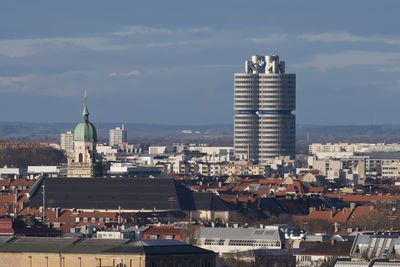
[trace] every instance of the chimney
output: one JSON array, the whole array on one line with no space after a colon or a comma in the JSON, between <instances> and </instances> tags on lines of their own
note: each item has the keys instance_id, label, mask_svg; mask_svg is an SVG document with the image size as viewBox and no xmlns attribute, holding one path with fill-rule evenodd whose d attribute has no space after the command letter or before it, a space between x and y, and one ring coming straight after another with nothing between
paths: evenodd
<instances>
[{"instance_id":1,"label":"chimney","mask_svg":"<svg viewBox=\"0 0 400 267\"><path fill-rule=\"evenodd\" d=\"M331 241L331 245L334 245L335 244L335 240L333 238Z\"/></svg>"},{"instance_id":2,"label":"chimney","mask_svg":"<svg viewBox=\"0 0 400 267\"><path fill-rule=\"evenodd\" d=\"M370 207L370 211L373 211L374 210L374 206L372 204Z\"/></svg>"},{"instance_id":3,"label":"chimney","mask_svg":"<svg viewBox=\"0 0 400 267\"><path fill-rule=\"evenodd\" d=\"M311 212L315 211L315 207L309 207L309 213L313 213Z\"/></svg>"},{"instance_id":4,"label":"chimney","mask_svg":"<svg viewBox=\"0 0 400 267\"><path fill-rule=\"evenodd\" d=\"M56 219L57 217L58 219L61 214L61 210L58 206L55 210Z\"/></svg>"},{"instance_id":5,"label":"chimney","mask_svg":"<svg viewBox=\"0 0 400 267\"><path fill-rule=\"evenodd\" d=\"M356 203L352 202L351 204L350 202L350 208L352 212L356 207Z\"/></svg>"},{"instance_id":6,"label":"chimney","mask_svg":"<svg viewBox=\"0 0 400 267\"><path fill-rule=\"evenodd\" d=\"M330 218L333 218L333 211L331 209L330 214Z\"/></svg>"}]
</instances>

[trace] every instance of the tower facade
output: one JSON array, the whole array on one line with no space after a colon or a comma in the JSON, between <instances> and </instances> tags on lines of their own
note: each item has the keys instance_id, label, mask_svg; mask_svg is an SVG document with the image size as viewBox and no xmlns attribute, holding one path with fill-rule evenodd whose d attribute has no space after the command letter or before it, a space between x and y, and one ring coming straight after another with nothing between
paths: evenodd
<instances>
[{"instance_id":1,"label":"tower facade","mask_svg":"<svg viewBox=\"0 0 400 267\"><path fill-rule=\"evenodd\" d=\"M238 159L251 160L260 163L268 163L268 161L279 156L295 157L295 115L291 113L296 109L296 78L295 74L285 74L285 61L279 61L279 56L275 55L269 56L251 56L251 60L245 62L245 69L244 73L234 73L234 149L235 155Z\"/></svg>"},{"instance_id":2,"label":"tower facade","mask_svg":"<svg viewBox=\"0 0 400 267\"><path fill-rule=\"evenodd\" d=\"M112 146L119 146L121 142L122 143L128 142L127 141L127 131L125 128L124 124L123 123L121 127L117 127L114 129L110 129L109 132L109 145Z\"/></svg>"},{"instance_id":3,"label":"tower facade","mask_svg":"<svg viewBox=\"0 0 400 267\"><path fill-rule=\"evenodd\" d=\"M82 114L82 121L75 127L74 134L74 148L73 152L69 155L68 160L68 177L77 177L86 178L99 176L99 167L102 167L97 160L96 146L97 142L97 132L95 127L89 120L89 113L87 107L87 103L86 94L85 92L84 108Z\"/></svg>"}]
</instances>

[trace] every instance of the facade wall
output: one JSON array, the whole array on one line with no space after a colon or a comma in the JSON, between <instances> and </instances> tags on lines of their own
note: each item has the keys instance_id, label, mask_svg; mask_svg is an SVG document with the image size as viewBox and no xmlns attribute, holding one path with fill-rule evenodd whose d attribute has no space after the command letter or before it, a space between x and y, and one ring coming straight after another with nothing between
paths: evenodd
<instances>
[{"instance_id":1,"label":"facade wall","mask_svg":"<svg viewBox=\"0 0 400 267\"><path fill-rule=\"evenodd\" d=\"M95 170L97 153L96 150L96 143L87 141L74 141L74 150L72 154L68 158L68 177L94 177L96 174L96 170Z\"/></svg>"},{"instance_id":2,"label":"facade wall","mask_svg":"<svg viewBox=\"0 0 400 267\"><path fill-rule=\"evenodd\" d=\"M133 254L132 255L92 254L78 254L56 253L0 253L0 266L27 267L77 267L81 266L88 267L115 267L119 266L134 267L140 267L155 266L159 267L166 266L180 266L185 267L198 266L211 267L216 266L215 260L215 256L211 255L175 255L149 256Z\"/></svg>"},{"instance_id":3,"label":"facade wall","mask_svg":"<svg viewBox=\"0 0 400 267\"><path fill-rule=\"evenodd\" d=\"M122 127L118 127L114 129L109 130L109 145L112 146L118 146L122 143L126 143L127 141L127 131L124 126L123 124Z\"/></svg>"},{"instance_id":4,"label":"facade wall","mask_svg":"<svg viewBox=\"0 0 400 267\"><path fill-rule=\"evenodd\" d=\"M400 178L400 163L398 162L392 162L394 163L386 164L382 165L382 178L391 179L396 179Z\"/></svg>"}]
</instances>

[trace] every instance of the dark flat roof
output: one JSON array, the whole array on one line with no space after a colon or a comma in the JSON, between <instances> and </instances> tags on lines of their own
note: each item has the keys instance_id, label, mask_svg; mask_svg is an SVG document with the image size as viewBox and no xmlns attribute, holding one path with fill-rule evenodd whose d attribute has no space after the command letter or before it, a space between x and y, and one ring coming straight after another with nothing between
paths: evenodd
<instances>
[{"instance_id":1,"label":"dark flat roof","mask_svg":"<svg viewBox=\"0 0 400 267\"><path fill-rule=\"evenodd\" d=\"M109 178L44 178L41 182L45 187L45 195L46 207L59 207L65 209L77 209L116 210L120 208L124 210L210 210L222 211L235 209L232 205L222 200L214 194L210 193L194 193L186 187L173 179ZM43 205L43 196L41 186L37 186L37 190L33 192L27 205L30 207L39 207Z\"/></svg>"}]
</instances>

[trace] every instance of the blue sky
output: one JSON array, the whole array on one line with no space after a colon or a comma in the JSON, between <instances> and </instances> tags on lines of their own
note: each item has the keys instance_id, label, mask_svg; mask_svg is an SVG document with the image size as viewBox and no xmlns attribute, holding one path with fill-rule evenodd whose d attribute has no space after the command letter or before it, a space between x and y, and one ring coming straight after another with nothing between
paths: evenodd
<instances>
[{"instance_id":1,"label":"blue sky","mask_svg":"<svg viewBox=\"0 0 400 267\"><path fill-rule=\"evenodd\" d=\"M0 121L57 122L79 121L82 105L83 90L87 89L89 110L93 121L175 124L203 124L232 123L233 111L233 73L244 71L244 61L254 54L267 55L275 53L286 62L286 71L297 75L297 123L318 124L400 124L400 75L400 38L398 12L400 1L253 1L250 6L248 1L16 1L1 1L0 16Z\"/></svg>"}]
</instances>

